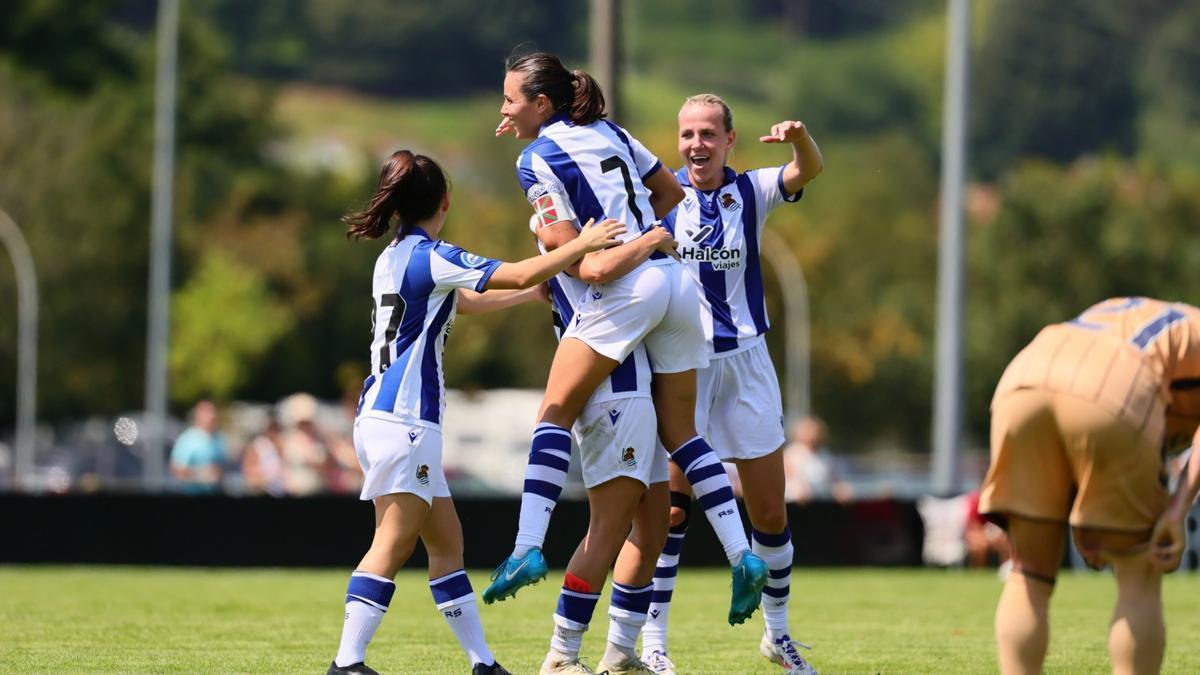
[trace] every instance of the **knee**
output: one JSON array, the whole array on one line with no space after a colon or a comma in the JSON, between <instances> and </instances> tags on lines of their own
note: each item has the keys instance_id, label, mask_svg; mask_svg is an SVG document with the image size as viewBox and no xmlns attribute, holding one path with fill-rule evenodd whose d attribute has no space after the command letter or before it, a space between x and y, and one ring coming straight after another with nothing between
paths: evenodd
<instances>
[{"instance_id":1,"label":"knee","mask_svg":"<svg viewBox=\"0 0 1200 675\"><path fill-rule=\"evenodd\" d=\"M788 525L786 509L782 503L763 510L757 513L750 513L753 528L761 532L774 534L781 533L787 529Z\"/></svg>"},{"instance_id":2,"label":"knee","mask_svg":"<svg viewBox=\"0 0 1200 675\"><path fill-rule=\"evenodd\" d=\"M692 507L692 501L691 496L684 493L672 491L670 496L671 504L669 522L669 532L679 534L686 532L690 519L690 514Z\"/></svg>"},{"instance_id":3,"label":"knee","mask_svg":"<svg viewBox=\"0 0 1200 675\"><path fill-rule=\"evenodd\" d=\"M387 558L393 563L400 566L410 558L415 548L415 540L401 536L384 536L376 539L373 543L372 548L376 548L382 553L386 554Z\"/></svg>"}]
</instances>

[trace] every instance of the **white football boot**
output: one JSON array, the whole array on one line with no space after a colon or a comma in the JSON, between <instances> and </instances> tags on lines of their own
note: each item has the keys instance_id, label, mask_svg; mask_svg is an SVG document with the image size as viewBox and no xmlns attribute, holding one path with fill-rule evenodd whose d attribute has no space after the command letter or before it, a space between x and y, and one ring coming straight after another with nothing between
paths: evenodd
<instances>
[{"instance_id":1,"label":"white football boot","mask_svg":"<svg viewBox=\"0 0 1200 675\"><path fill-rule=\"evenodd\" d=\"M665 652L658 650L653 650L650 655L644 658L644 662L648 665L651 671L660 675L676 675L676 666L668 657Z\"/></svg>"},{"instance_id":2,"label":"white football boot","mask_svg":"<svg viewBox=\"0 0 1200 675\"><path fill-rule=\"evenodd\" d=\"M551 650L544 661L539 671L540 675L595 675L594 671L579 661L579 657L573 657Z\"/></svg>"},{"instance_id":3,"label":"white football boot","mask_svg":"<svg viewBox=\"0 0 1200 675\"><path fill-rule=\"evenodd\" d=\"M794 641L786 634L779 640L773 641L764 633L760 645L760 653L769 660L783 667L787 675L818 675L817 671L799 654L797 647L812 649L809 645Z\"/></svg>"}]
</instances>

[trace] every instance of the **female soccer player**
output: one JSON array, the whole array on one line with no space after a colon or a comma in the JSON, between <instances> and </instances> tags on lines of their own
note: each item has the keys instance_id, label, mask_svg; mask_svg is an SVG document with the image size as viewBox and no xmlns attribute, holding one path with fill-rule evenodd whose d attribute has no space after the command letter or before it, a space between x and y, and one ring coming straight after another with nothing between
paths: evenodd
<instances>
[{"instance_id":1,"label":"female soccer player","mask_svg":"<svg viewBox=\"0 0 1200 675\"><path fill-rule=\"evenodd\" d=\"M793 553L785 503L782 452L784 441L781 393L763 335L768 328L760 263L760 238L767 216L778 205L799 200L803 187L823 169L820 151L801 121L785 121L774 125L762 142L792 144L793 160L782 166L737 173L725 164L736 138L731 110L724 100L710 93L688 97L678 115L678 148L685 167L676 174L688 196L663 221L676 236L686 269L703 290L700 307L709 353L709 365L699 371L696 427L712 441L720 459L736 464L752 529L753 550L769 564L771 578L762 594L766 627L759 651L794 675L815 672L798 653L788 627L787 609ZM672 592L691 499L687 481L679 471L672 470L672 526L667 545L658 561L650 622L646 624L643 647L647 662L658 672L674 672L667 654L666 630Z\"/></svg>"},{"instance_id":2,"label":"female soccer player","mask_svg":"<svg viewBox=\"0 0 1200 675\"><path fill-rule=\"evenodd\" d=\"M446 177L433 159L404 150L394 153L382 169L377 189L365 210L345 216L349 237L375 239L389 233L395 218L397 234L377 259L373 281L374 337L371 346L372 370L364 385L354 429L355 448L365 476L361 499L375 501L376 527L373 542L348 583L344 627L339 649L328 673L374 674L364 663L365 652L396 589L392 579L411 554L419 536L428 551L430 586L436 605L469 657L475 675L508 673L496 663L486 643L469 581L463 569L463 544L461 528L442 468L440 422L445 403L441 365L444 346L457 309L466 313L491 311L536 298L537 286L588 253L616 243L624 228L613 220L585 227L576 240L547 254L510 264L474 255L437 239L450 206Z\"/></svg>"},{"instance_id":3,"label":"female soccer player","mask_svg":"<svg viewBox=\"0 0 1200 675\"><path fill-rule=\"evenodd\" d=\"M733 594L729 616L730 624L742 623L757 608L767 572L765 563L750 551L728 479L708 444L694 433L695 369L707 363L694 289L675 261L659 253L644 260L622 255L620 248L581 262L577 275L590 284L556 352L539 417L539 433L532 445L533 452L550 449L566 455L570 446L567 432L600 382L644 340L654 372L653 392L660 438L693 482L733 567ZM517 137L534 139L518 159L518 176L536 213L539 239L550 251L578 236L577 220L603 214L617 217L631 229L624 239L634 243L680 200L680 186L651 153L619 127L604 119L604 100L598 86L587 73L566 70L556 56L535 53L509 59L504 86L503 122L497 133L511 130ZM579 648L608 569L621 546L644 486L630 480L613 480L589 490L592 518L586 539L570 562L556 618L556 632L542 672L589 672L578 660ZM489 596L501 599L546 571L540 552L518 549L497 571Z\"/></svg>"}]
</instances>

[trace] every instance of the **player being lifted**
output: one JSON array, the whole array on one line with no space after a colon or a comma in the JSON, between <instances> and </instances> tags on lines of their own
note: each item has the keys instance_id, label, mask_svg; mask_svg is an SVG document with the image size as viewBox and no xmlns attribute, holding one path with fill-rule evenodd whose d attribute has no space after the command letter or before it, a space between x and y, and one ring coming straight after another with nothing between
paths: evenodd
<instances>
[{"instance_id":1,"label":"player being lifted","mask_svg":"<svg viewBox=\"0 0 1200 675\"><path fill-rule=\"evenodd\" d=\"M693 280L702 288L700 308L711 362L699 372L695 427L712 442L720 459L736 464L752 529L753 550L769 564L770 578L762 598L766 630L760 642L760 652L792 674L816 673L798 653L787 622L793 547L785 503L782 447L785 443L781 394L764 336L768 327L760 260L761 234L769 213L782 203L799 201L804 186L823 170L823 159L803 122L786 121L775 124L761 142L791 144L793 158L785 165L738 173L725 164L736 140L731 109L721 97L702 93L686 99L678 115L678 148L684 167L676 174L687 196L662 222L678 239L680 254ZM671 467L671 527L668 542L657 564L654 598L643 641L643 656L656 672L673 673L675 667L667 656L667 623L679 558L688 522L692 493L682 471Z\"/></svg>"},{"instance_id":2,"label":"player being lifted","mask_svg":"<svg viewBox=\"0 0 1200 675\"><path fill-rule=\"evenodd\" d=\"M331 674L374 674L364 663L366 650L396 590L392 579L411 554L419 536L428 552L430 587L436 605L469 658L475 675L508 673L494 659L485 640L471 585L463 568L463 541L461 528L441 463L442 438L440 424L445 404L442 370L443 348L457 310L472 314L496 310L539 297L539 285L589 252L614 244L625 229L613 220L583 228L577 238L547 254L510 264L474 255L437 239L450 206L446 177L433 159L404 150L394 153L384 165L375 194L365 210L345 216L349 237L376 239L389 233L397 221L395 237L376 260L373 282L373 339L371 345L371 374L365 382L353 430L356 453L365 475L361 499L375 501L376 525L372 544L352 575L347 588L344 626L338 653L327 671Z\"/></svg>"},{"instance_id":3,"label":"player being lifted","mask_svg":"<svg viewBox=\"0 0 1200 675\"><path fill-rule=\"evenodd\" d=\"M1077 547L1090 566L1113 565L1118 590L1107 639L1113 673L1158 673L1166 646L1161 595L1161 574L1178 566L1183 551L1185 517L1200 488L1200 464L1195 451L1200 434L1200 308L1145 298L1117 298L1098 303L1073 320L1044 328L1010 363L998 384L992 403L991 464L981 491L979 511L1005 525L1010 537L1013 566L997 604L995 628L1001 674L1041 673L1049 639L1048 608L1063 554L1068 523L1073 529ZM1174 494L1167 495L1164 456L1169 445L1190 442L1193 449Z\"/></svg>"},{"instance_id":4,"label":"player being lifted","mask_svg":"<svg viewBox=\"0 0 1200 675\"><path fill-rule=\"evenodd\" d=\"M643 260L620 254L620 248L592 259L614 280L604 284L580 270L580 278L591 283L559 345L552 364L530 457L548 451L569 456L570 442L567 432L596 388L644 339L654 374L652 389L660 437L676 461L684 464L733 567L733 591L729 622L742 623L757 608L767 574L766 564L749 550L728 479L711 449L694 431L695 369L707 363L695 289L676 261L658 251ZM518 159L518 177L538 215L538 237L550 251L578 236L577 218L609 215L627 224L626 240L634 243L683 196L677 181L638 141L604 118L603 95L587 73L566 70L557 57L537 52L508 60L500 133L511 130L520 138L533 139ZM607 572L628 534L631 521L646 486L623 476L589 489L591 519L587 535L570 562L555 619L556 631L542 672L588 672L577 656ZM551 510L565 480L565 471L526 482L516 550L496 571L484 601L504 598L547 573L539 548ZM648 461L655 449L651 447L633 449Z\"/></svg>"}]
</instances>

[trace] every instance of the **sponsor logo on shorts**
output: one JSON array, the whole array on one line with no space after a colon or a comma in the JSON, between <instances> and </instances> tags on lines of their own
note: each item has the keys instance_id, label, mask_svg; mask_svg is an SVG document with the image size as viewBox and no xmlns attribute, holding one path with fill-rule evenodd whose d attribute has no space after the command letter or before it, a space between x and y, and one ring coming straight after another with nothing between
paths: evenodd
<instances>
[{"instance_id":1,"label":"sponsor logo on shorts","mask_svg":"<svg viewBox=\"0 0 1200 675\"><path fill-rule=\"evenodd\" d=\"M613 426L616 425L620 415L620 411L616 409L611 409L608 411L608 415Z\"/></svg>"},{"instance_id":2,"label":"sponsor logo on shorts","mask_svg":"<svg viewBox=\"0 0 1200 675\"><path fill-rule=\"evenodd\" d=\"M416 474L416 478L419 484L424 485L429 485L428 465L420 465L417 469Z\"/></svg>"},{"instance_id":3,"label":"sponsor logo on shorts","mask_svg":"<svg viewBox=\"0 0 1200 675\"><path fill-rule=\"evenodd\" d=\"M603 293L600 291L592 291L591 296L593 300L598 300L602 298Z\"/></svg>"},{"instance_id":4,"label":"sponsor logo on shorts","mask_svg":"<svg viewBox=\"0 0 1200 675\"><path fill-rule=\"evenodd\" d=\"M409 431L408 436L410 440L410 444L415 444L418 437L419 433L415 431Z\"/></svg>"}]
</instances>

